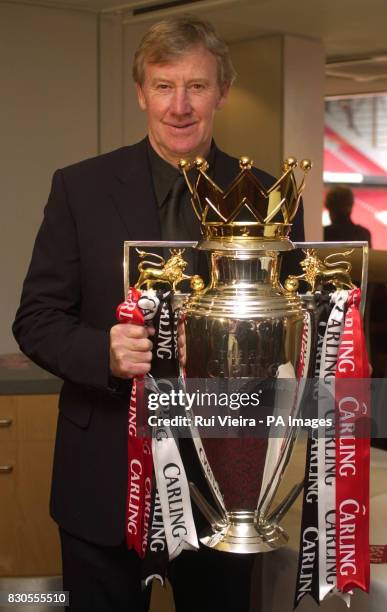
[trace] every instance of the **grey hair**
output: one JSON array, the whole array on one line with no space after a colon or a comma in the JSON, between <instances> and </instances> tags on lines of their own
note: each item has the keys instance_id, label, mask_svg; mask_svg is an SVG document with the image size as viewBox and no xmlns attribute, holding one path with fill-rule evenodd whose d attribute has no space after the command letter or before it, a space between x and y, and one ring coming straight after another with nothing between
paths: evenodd
<instances>
[{"instance_id":1,"label":"grey hair","mask_svg":"<svg viewBox=\"0 0 387 612\"><path fill-rule=\"evenodd\" d=\"M133 78L137 84L142 85L144 81L146 63L165 63L187 53L191 48L201 45L216 57L218 65L218 81L221 89L232 84L236 76L235 70L232 64L227 44L218 36L213 25L207 21L198 19L190 14L166 19L153 25L144 36L135 53L132 72Z\"/></svg>"}]
</instances>

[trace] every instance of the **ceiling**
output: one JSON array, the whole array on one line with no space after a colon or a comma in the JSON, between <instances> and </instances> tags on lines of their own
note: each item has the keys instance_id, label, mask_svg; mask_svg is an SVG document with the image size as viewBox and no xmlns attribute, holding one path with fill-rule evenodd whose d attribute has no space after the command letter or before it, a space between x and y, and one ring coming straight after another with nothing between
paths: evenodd
<instances>
[{"instance_id":1,"label":"ceiling","mask_svg":"<svg viewBox=\"0 0 387 612\"><path fill-rule=\"evenodd\" d=\"M181 12L189 12L200 15L214 22L220 34L229 42L240 41L275 33L287 33L322 40L326 50L327 63L345 59L368 59L373 56L385 56L385 71L378 66L378 80L387 79L387 0L298 0L294 2L287 0L196 0L181 6L162 9L155 9L151 12L135 16L132 10L167 3L171 4L170 0L76 0L4 0L8 2L28 4L36 4L55 7L106 13L122 13L126 22L135 21L150 21L159 19L163 16ZM374 72L370 66L371 76ZM346 71L340 70L340 74Z\"/></svg>"}]
</instances>

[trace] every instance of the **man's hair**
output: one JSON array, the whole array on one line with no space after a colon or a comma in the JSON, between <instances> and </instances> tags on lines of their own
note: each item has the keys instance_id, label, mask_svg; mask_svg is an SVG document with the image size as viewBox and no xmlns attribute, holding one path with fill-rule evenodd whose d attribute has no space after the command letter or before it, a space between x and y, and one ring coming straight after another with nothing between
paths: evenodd
<instances>
[{"instance_id":1,"label":"man's hair","mask_svg":"<svg viewBox=\"0 0 387 612\"><path fill-rule=\"evenodd\" d=\"M168 18L153 25L144 36L135 54L132 73L135 82L142 85L144 81L146 63L165 63L183 55L195 47L202 46L216 57L218 65L218 82L221 89L231 84L235 78L236 73L231 61L227 44L217 35L214 27L210 22L198 19L190 15Z\"/></svg>"},{"instance_id":2,"label":"man's hair","mask_svg":"<svg viewBox=\"0 0 387 612\"><path fill-rule=\"evenodd\" d=\"M348 187L343 185L338 185L329 190L326 195L325 205L332 217L332 215L336 218L349 218L353 207L354 197L352 190Z\"/></svg>"}]
</instances>

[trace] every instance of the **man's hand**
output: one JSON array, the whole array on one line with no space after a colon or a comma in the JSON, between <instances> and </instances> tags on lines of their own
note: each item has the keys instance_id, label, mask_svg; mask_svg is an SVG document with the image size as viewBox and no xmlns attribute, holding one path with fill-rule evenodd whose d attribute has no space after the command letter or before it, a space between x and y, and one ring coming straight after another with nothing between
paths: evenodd
<instances>
[{"instance_id":1,"label":"man's hand","mask_svg":"<svg viewBox=\"0 0 387 612\"><path fill-rule=\"evenodd\" d=\"M152 343L149 337L154 335L155 331L153 327L129 324L117 324L110 329L110 369L113 376L125 379L147 374L150 370L152 357Z\"/></svg>"}]
</instances>

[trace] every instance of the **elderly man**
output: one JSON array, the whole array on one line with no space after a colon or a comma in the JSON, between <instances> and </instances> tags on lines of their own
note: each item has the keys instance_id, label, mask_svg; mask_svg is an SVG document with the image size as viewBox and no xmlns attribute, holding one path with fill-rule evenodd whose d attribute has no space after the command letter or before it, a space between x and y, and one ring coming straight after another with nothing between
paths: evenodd
<instances>
[{"instance_id":1,"label":"elderly man","mask_svg":"<svg viewBox=\"0 0 387 612\"><path fill-rule=\"evenodd\" d=\"M51 512L60 529L62 547L64 588L70 591L71 609L82 612L144 610L148 608L149 593L140 589L141 566L136 554L125 546L125 515L128 471L127 450L127 417L131 378L149 372L152 355L151 328L114 324L115 307L122 299L122 249L124 240L196 239L200 237L198 223L189 205L189 195L181 180L176 164L181 157L205 156L209 160L214 179L223 186L229 184L239 169L237 161L218 150L212 139L214 114L224 105L234 74L225 43L219 39L211 25L194 18L184 17L165 20L157 24L145 35L135 56L133 73L140 106L147 113L148 137L141 142L59 170L54 174L51 191L34 249L13 331L22 350L41 366L63 378L53 472ZM252 559L208 551L182 554L172 565L171 579L175 589L176 609L186 612L199 606L204 610L247 610ZM292 236L297 240L303 240L302 212L299 212ZM270 185L274 179L260 170L256 172L264 185Z\"/></svg>"}]
</instances>

